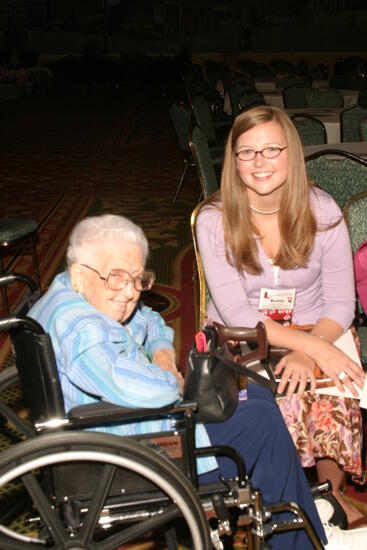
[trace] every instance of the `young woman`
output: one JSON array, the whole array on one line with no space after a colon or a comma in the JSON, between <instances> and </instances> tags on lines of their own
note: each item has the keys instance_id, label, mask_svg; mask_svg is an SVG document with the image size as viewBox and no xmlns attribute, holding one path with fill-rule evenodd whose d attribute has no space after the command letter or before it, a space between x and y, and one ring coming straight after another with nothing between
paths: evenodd
<instances>
[{"instance_id":1,"label":"young woman","mask_svg":"<svg viewBox=\"0 0 367 550\"><path fill-rule=\"evenodd\" d=\"M340 492L346 471L361 477L362 425L358 399L315 394L315 370L317 366L342 392L347 389L357 396L355 385L363 388L364 372L360 367L333 344L350 326L354 317L355 293L352 256L348 232L339 207L331 197L313 184L307 176L301 143L294 125L283 110L267 106L260 106L247 111L236 118L227 142L220 191L210 198L200 213L197 222L198 244L211 297L208 309L208 318L232 326L255 326L258 321L264 321L270 344L290 349L291 353L282 359L276 367L276 374L281 374L279 393L288 385L287 398L280 400L279 404L304 466L316 465L319 480L331 479L334 494L345 510L350 523L360 518L360 513L345 502ZM312 387L305 393L307 379Z\"/></svg>"}]
</instances>

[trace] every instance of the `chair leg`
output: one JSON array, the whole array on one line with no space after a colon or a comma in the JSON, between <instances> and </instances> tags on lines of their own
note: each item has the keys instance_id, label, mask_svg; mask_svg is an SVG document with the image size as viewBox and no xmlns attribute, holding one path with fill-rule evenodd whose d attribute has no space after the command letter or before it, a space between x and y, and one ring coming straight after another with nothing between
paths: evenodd
<instances>
[{"instance_id":1,"label":"chair leg","mask_svg":"<svg viewBox=\"0 0 367 550\"><path fill-rule=\"evenodd\" d=\"M41 292L41 281L38 262L36 248L36 242L37 236L33 235L31 239L31 251L33 260L33 264L35 273L35 276L36 282Z\"/></svg>"},{"instance_id":2,"label":"chair leg","mask_svg":"<svg viewBox=\"0 0 367 550\"><path fill-rule=\"evenodd\" d=\"M179 183L175 194L173 200L173 204L175 204L182 186L185 176L189 166L189 163L185 161L185 164L183 172Z\"/></svg>"},{"instance_id":3,"label":"chair leg","mask_svg":"<svg viewBox=\"0 0 367 550\"><path fill-rule=\"evenodd\" d=\"M4 312L5 316L9 315L9 308L8 304L7 291L6 286L2 286L1 289L2 297ZM5 274L5 272L2 257L0 253L0 273L1 275Z\"/></svg>"}]
</instances>

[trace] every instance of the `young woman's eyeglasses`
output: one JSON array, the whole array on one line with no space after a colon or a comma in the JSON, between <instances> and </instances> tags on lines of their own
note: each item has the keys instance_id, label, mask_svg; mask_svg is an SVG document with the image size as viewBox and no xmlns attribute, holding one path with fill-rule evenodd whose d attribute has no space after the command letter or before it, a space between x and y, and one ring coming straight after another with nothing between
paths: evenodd
<instances>
[{"instance_id":1,"label":"young woman's eyeglasses","mask_svg":"<svg viewBox=\"0 0 367 550\"><path fill-rule=\"evenodd\" d=\"M79 264L97 274L105 283L106 289L117 291L122 290L128 286L128 284L133 283L135 289L140 292L152 289L155 279L155 273L152 271L144 271L141 275L134 277L129 273L122 269L114 269L110 271L106 277L104 277L95 269L85 264Z\"/></svg>"},{"instance_id":2,"label":"young woman's eyeglasses","mask_svg":"<svg viewBox=\"0 0 367 550\"><path fill-rule=\"evenodd\" d=\"M254 160L257 154L260 153L264 159L273 159L279 156L282 151L288 147L286 146L282 147L274 146L270 146L260 150L254 150L250 148L243 149L235 152L235 154L239 160L245 161L249 161Z\"/></svg>"}]
</instances>

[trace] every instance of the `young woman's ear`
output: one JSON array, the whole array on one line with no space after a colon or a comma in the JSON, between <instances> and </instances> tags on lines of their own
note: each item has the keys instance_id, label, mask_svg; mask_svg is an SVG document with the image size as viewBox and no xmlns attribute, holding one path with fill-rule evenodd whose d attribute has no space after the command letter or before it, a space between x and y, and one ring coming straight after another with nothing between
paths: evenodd
<instances>
[{"instance_id":1,"label":"young woman's ear","mask_svg":"<svg viewBox=\"0 0 367 550\"><path fill-rule=\"evenodd\" d=\"M83 270L81 265L75 263L70 267L70 271L71 283L72 287L76 292L83 293L84 287L84 275Z\"/></svg>"}]
</instances>

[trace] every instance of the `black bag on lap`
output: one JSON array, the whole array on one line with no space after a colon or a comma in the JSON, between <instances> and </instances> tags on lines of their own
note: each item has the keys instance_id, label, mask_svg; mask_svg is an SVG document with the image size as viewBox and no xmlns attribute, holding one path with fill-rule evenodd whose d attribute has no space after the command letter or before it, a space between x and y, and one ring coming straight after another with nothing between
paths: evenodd
<instances>
[{"instance_id":1,"label":"black bag on lap","mask_svg":"<svg viewBox=\"0 0 367 550\"><path fill-rule=\"evenodd\" d=\"M207 351L198 351L197 338L188 353L185 375L184 394L184 399L196 402L198 407L195 416L197 421L207 423L223 422L233 414L237 406L239 397L239 391L246 386L247 379L256 382L267 388L275 394L276 388L276 383L273 372L267 360L268 345L264 323L259 323L254 329L231 327L227 327L218 323L213 323L200 332L201 340L205 340Z\"/></svg>"}]
</instances>

